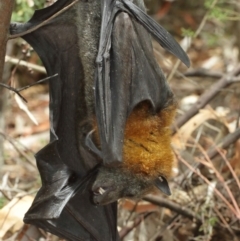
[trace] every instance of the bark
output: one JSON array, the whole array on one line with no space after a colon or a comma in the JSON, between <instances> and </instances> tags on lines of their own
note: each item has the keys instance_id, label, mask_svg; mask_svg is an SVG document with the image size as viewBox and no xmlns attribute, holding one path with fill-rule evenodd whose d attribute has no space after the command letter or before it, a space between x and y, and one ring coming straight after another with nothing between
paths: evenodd
<instances>
[{"instance_id":1,"label":"bark","mask_svg":"<svg viewBox=\"0 0 240 241\"><path fill-rule=\"evenodd\" d=\"M4 64L5 60L6 46L8 38L8 32L10 23L11 15L14 3L14 0L1 0L0 3L0 17L1 15L0 22L0 82L2 82L3 78ZM5 90L4 88L0 88L0 132L4 132L4 118L3 118L5 103L5 97L4 99L5 94ZM3 164L3 140L1 135L0 138L0 168Z\"/></svg>"}]
</instances>

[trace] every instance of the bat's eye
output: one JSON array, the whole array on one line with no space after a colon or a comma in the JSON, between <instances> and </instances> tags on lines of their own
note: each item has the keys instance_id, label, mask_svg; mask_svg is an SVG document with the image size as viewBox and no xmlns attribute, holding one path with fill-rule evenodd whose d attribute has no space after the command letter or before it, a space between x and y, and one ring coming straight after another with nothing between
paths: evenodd
<instances>
[{"instance_id":1,"label":"bat's eye","mask_svg":"<svg viewBox=\"0 0 240 241\"><path fill-rule=\"evenodd\" d=\"M68 187L74 185L78 179L78 177L76 173L71 173L67 181L63 187L62 186L62 190L68 188L70 188Z\"/></svg>"},{"instance_id":2,"label":"bat's eye","mask_svg":"<svg viewBox=\"0 0 240 241\"><path fill-rule=\"evenodd\" d=\"M72 184L76 182L77 180L77 175L74 173L73 173L69 176L68 183L68 184Z\"/></svg>"},{"instance_id":3,"label":"bat's eye","mask_svg":"<svg viewBox=\"0 0 240 241\"><path fill-rule=\"evenodd\" d=\"M107 191L101 187L100 187L92 193L94 193L94 195L102 195Z\"/></svg>"}]
</instances>

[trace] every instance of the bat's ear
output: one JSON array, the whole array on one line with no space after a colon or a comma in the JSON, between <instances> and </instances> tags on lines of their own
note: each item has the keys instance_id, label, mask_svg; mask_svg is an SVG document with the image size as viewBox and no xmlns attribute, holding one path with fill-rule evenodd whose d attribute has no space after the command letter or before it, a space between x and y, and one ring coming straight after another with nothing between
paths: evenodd
<instances>
[{"instance_id":1,"label":"bat's ear","mask_svg":"<svg viewBox=\"0 0 240 241\"><path fill-rule=\"evenodd\" d=\"M171 196L171 192L167 181L166 178L165 178L161 176L162 177L160 177L156 179L155 178L154 184L157 188L165 194L169 196L170 194Z\"/></svg>"}]
</instances>

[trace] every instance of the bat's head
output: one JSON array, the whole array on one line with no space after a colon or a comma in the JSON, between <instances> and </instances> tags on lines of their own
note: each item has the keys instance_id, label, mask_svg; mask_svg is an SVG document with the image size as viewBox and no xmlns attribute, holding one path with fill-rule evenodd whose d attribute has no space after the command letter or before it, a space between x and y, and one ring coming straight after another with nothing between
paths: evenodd
<instances>
[{"instance_id":1,"label":"bat's head","mask_svg":"<svg viewBox=\"0 0 240 241\"><path fill-rule=\"evenodd\" d=\"M114 202L123 197L128 198L133 198L137 199L141 198L145 195L153 190L155 186L165 193L165 194L169 195L171 194L166 179L162 177L155 179L151 179L145 176L133 174L127 170L120 167L119 168L101 167L99 171L95 181L92 187L93 194L93 202L98 205L105 205Z\"/></svg>"}]
</instances>

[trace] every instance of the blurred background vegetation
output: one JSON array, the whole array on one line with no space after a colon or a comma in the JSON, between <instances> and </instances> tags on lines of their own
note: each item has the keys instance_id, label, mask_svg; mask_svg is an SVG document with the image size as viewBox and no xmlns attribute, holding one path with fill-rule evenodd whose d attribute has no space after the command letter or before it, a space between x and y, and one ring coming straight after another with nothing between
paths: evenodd
<instances>
[{"instance_id":1,"label":"blurred background vegetation","mask_svg":"<svg viewBox=\"0 0 240 241\"><path fill-rule=\"evenodd\" d=\"M15 7L12 16L11 21L14 22L25 22L29 20L32 16L35 10L43 8L45 6L46 2L45 0L16 0L15 3Z\"/></svg>"}]
</instances>

